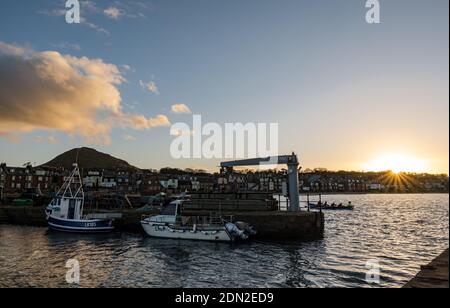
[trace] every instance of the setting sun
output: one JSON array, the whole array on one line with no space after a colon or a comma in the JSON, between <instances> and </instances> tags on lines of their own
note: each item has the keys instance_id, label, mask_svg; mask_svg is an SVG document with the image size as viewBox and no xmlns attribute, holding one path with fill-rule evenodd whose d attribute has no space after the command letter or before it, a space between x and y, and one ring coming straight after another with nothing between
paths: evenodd
<instances>
[{"instance_id":1,"label":"setting sun","mask_svg":"<svg viewBox=\"0 0 450 308\"><path fill-rule=\"evenodd\" d=\"M365 165L365 170L370 171L383 171L390 170L395 173L406 172L426 172L428 167L426 161L412 156L400 154L390 154L381 157L370 162Z\"/></svg>"}]
</instances>

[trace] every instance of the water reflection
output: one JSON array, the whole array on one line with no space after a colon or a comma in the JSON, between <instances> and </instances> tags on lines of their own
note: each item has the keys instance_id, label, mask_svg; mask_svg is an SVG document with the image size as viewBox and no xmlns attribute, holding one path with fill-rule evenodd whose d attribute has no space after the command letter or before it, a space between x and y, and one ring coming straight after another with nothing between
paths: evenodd
<instances>
[{"instance_id":1,"label":"water reflection","mask_svg":"<svg viewBox=\"0 0 450 308\"><path fill-rule=\"evenodd\" d=\"M25 287L67 287L65 280L67 259L74 258L79 261L81 268L81 287L304 287L370 287L365 280L367 260L377 259L381 266L381 287L400 286L416 274L421 265L428 262L448 246L448 195L354 195L350 196L327 196L325 200L344 203L350 201L358 207L352 212L326 212L326 233L323 240L308 242L253 242L233 244L154 239L135 235L118 233L99 235L70 235L49 231L45 228L37 228L10 226L0 226L0 287L18 286Z\"/></svg>"}]
</instances>

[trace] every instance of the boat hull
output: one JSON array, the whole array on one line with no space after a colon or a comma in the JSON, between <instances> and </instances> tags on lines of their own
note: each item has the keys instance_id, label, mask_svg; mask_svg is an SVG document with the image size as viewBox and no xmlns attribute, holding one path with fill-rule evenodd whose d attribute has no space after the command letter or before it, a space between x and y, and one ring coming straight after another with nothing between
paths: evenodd
<instances>
[{"instance_id":1,"label":"boat hull","mask_svg":"<svg viewBox=\"0 0 450 308\"><path fill-rule=\"evenodd\" d=\"M74 233L102 233L114 231L113 220L107 219L81 220L71 220L61 219L50 216L48 219L48 224L51 229L58 231Z\"/></svg>"},{"instance_id":2,"label":"boat hull","mask_svg":"<svg viewBox=\"0 0 450 308\"><path fill-rule=\"evenodd\" d=\"M173 225L160 223L141 221L141 225L147 234L152 237L163 238L177 239L190 240L209 241L216 242L231 242L232 238L227 231L225 227L212 230L191 229L181 228L177 228Z\"/></svg>"}]
</instances>

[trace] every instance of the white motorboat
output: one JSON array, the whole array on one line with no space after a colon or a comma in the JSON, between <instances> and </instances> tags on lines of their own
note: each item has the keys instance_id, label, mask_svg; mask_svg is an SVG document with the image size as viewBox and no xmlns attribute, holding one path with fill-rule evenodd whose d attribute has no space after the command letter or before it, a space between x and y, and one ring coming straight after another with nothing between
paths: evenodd
<instances>
[{"instance_id":1,"label":"white motorboat","mask_svg":"<svg viewBox=\"0 0 450 308\"><path fill-rule=\"evenodd\" d=\"M147 234L152 237L176 239L197 240L223 242L230 242L240 240L246 240L252 235L257 233L251 227L246 224L240 223L233 223L221 217L212 218L205 217L201 218L195 217L181 217L181 211L183 200L176 200L163 209L160 215L144 217L141 222L142 226Z\"/></svg>"}]
</instances>

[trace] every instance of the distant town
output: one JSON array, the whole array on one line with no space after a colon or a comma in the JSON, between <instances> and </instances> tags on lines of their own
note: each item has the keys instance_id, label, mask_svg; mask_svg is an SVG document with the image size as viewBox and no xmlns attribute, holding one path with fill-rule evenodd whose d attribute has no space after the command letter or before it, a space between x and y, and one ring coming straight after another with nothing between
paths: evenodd
<instances>
[{"instance_id":1,"label":"distant town","mask_svg":"<svg viewBox=\"0 0 450 308\"><path fill-rule=\"evenodd\" d=\"M107 192L125 195L130 194L149 196L160 193L207 192L265 192L282 193L286 182L286 169L263 171L246 170L236 171L231 174L211 173L202 170L165 168L158 170L145 170L134 168L85 168L81 167L82 180L86 191L91 192ZM299 172L299 188L301 193L449 193L449 177L445 174L438 175L407 173L396 174L390 171L380 172L365 172L329 171L325 169L307 169ZM70 168L47 166L34 167L30 164L20 167L15 167L2 163L0 167L0 189L2 196L2 200L10 196L18 197L22 193L32 190L38 191L43 194L50 195L59 189L71 172Z\"/></svg>"}]
</instances>

